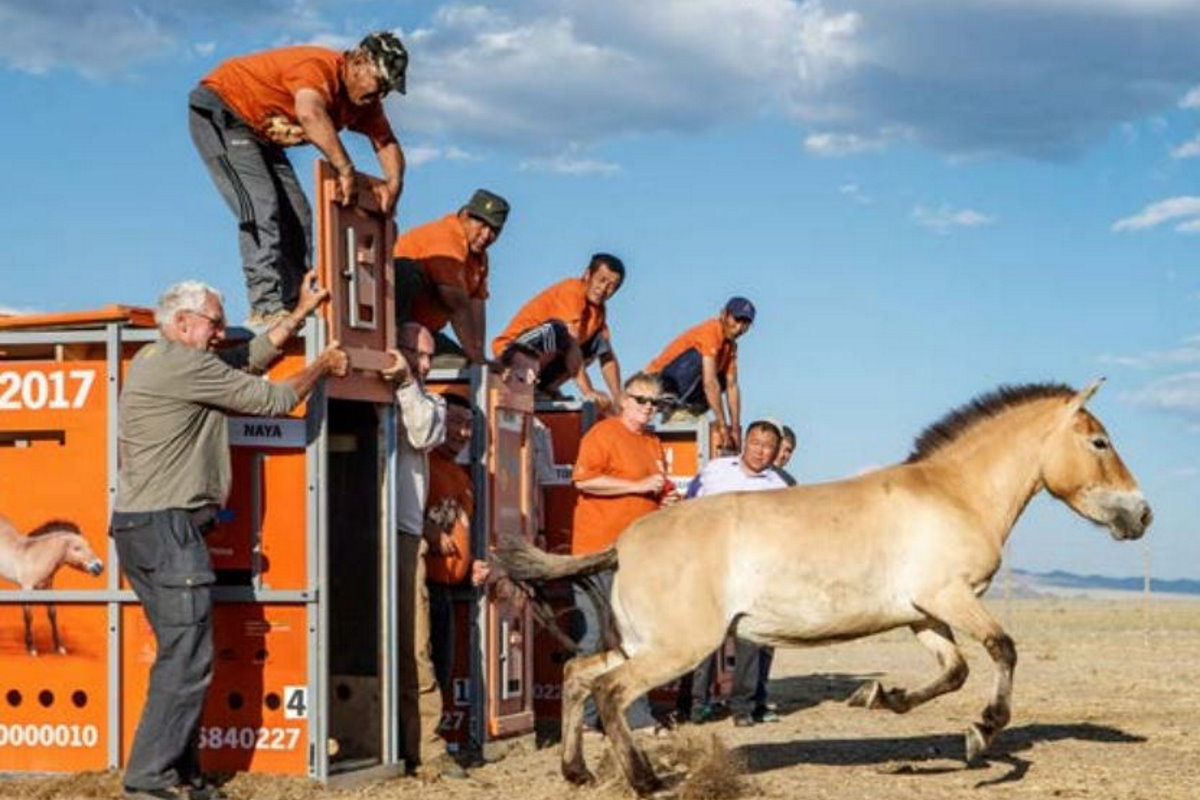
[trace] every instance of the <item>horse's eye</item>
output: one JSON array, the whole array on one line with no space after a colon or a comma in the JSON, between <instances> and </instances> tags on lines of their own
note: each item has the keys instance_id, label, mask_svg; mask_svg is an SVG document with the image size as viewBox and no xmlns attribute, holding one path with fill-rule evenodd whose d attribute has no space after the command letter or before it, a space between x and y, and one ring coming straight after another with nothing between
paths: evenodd
<instances>
[{"instance_id":1,"label":"horse's eye","mask_svg":"<svg viewBox=\"0 0 1200 800\"><path fill-rule=\"evenodd\" d=\"M1109 443L1107 439L1101 437L1097 437L1092 439L1092 444L1095 449L1100 450L1104 450L1109 448Z\"/></svg>"}]
</instances>

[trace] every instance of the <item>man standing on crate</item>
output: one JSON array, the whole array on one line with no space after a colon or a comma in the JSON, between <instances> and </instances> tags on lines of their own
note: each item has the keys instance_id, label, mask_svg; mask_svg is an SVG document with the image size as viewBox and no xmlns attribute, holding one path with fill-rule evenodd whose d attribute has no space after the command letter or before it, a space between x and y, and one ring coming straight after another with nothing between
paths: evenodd
<instances>
[{"instance_id":1,"label":"man standing on crate","mask_svg":"<svg viewBox=\"0 0 1200 800\"><path fill-rule=\"evenodd\" d=\"M230 59L211 71L189 95L189 128L194 143L224 200L238 219L240 249L251 311L250 326L264 325L280 319L297 303L300 279L312 262L311 210L283 148L312 143L337 171L337 199L346 206L356 201L355 167L337 132L343 128L363 133L371 142L386 180L374 190L384 214L391 214L403 187L404 157L383 110L382 99L392 90L404 93L408 54L396 35L385 31L368 34L354 50L341 53L317 45L285 47Z\"/></svg>"},{"instance_id":2,"label":"man standing on crate","mask_svg":"<svg viewBox=\"0 0 1200 800\"><path fill-rule=\"evenodd\" d=\"M346 354L334 342L300 372L273 382L260 377L307 315L329 296L306 274L297 306L287 317L245 344L216 351L226 334L221 293L202 283L190 280L170 287L159 300L155 315L161 338L141 349L131 361L119 402L119 484L110 528L122 568L155 635L157 654L123 781L127 797L208 800L225 796L200 774L197 749L200 718L213 667L211 584L216 580L204 538L229 493L231 477L227 414L284 415L296 407L325 375L343 376L349 367Z\"/></svg>"}]
</instances>

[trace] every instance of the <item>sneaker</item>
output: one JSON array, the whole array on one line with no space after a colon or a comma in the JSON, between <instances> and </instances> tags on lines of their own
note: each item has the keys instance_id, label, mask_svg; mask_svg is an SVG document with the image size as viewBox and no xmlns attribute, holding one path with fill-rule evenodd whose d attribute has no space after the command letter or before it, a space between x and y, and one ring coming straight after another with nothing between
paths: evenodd
<instances>
[{"instance_id":1,"label":"sneaker","mask_svg":"<svg viewBox=\"0 0 1200 800\"><path fill-rule=\"evenodd\" d=\"M277 309L279 310L268 312L252 312L247 318L245 322L245 327L253 329L257 329L261 328L268 329L280 321L290 316L290 312L285 309Z\"/></svg>"},{"instance_id":2,"label":"sneaker","mask_svg":"<svg viewBox=\"0 0 1200 800\"><path fill-rule=\"evenodd\" d=\"M777 723L781 721L780 715L775 711L769 708L766 708L756 712L751 716L756 723Z\"/></svg>"},{"instance_id":3,"label":"sneaker","mask_svg":"<svg viewBox=\"0 0 1200 800\"><path fill-rule=\"evenodd\" d=\"M712 721L715 715L713 707L709 704L702 704L694 707L690 715L690 721L694 724L703 724Z\"/></svg>"},{"instance_id":4,"label":"sneaker","mask_svg":"<svg viewBox=\"0 0 1200 800\"><path fill-rule=\"evenodd\" d=\"M753 727L756 723L752 715L744 713L736 713L732 716L734 727Z\"/></svg>"}]
</instances>

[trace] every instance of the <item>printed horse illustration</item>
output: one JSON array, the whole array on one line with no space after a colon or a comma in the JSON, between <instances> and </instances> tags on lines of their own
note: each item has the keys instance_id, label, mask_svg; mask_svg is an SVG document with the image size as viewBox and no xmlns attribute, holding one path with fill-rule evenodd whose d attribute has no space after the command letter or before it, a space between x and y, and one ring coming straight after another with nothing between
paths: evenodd
<instances>
[{"instance_id":1,"label":"printed horse illustration","mask_svg":"<svg viewBox=\"0 0 1200 800\"><path fill-rule=\"evenodd\" d=\"M851 705L902 713L962 686L969 670L951 631L957 630L981 642L994 663L997 677L991 701L965 733L966 760L976 761L1009 720L1016 647L979 599L999 568L1005 540L1030 499L1043 489L1120 540L1140 539L1152 520L1151 509L1102 426L1083 406L1099 387L1099 380L1080 392L1058 383L1002 387L955 410L923 432L906 462L846 480L771 492L730 494L686 502L639 519L606 552L580 557L555 556L515 542L495 554L513 579L540 581L617 569L610 600L620 644L608 651L571 660L565 667L562 714L564 778L579 785L593 781L580 749L583 703L594 694L605 732L627 779L640 794L656 791L662 784L642 751L633 744L624 714L634 699L696 667L731 632L753 642L778 646L809 646L845 641L907 625L939 661L940 674L917 688L886 687L872 679L850 698Z\"/></svg>"},{"instance_id":2,"label":"printed horse illustration","mask_svg":"<svg viewBox=\"0 0 1200 800\"><path fill-rule=\"evenodd\" d=\"M103 570L103 563L92 550L76 524L63 520L48 521L23 537L7 518L0 516L0 578L16 584L21 590L46 589L51 588L54 574L65 564L97 577ZM33 636L33 610L31 604L23 604L26 649L30 655L38 655ZM56 605L47 603L47 613L51 628L53 648L57 653L65 655L67 651L61 642L57 622Z\"/></svg>"}]
</instances>

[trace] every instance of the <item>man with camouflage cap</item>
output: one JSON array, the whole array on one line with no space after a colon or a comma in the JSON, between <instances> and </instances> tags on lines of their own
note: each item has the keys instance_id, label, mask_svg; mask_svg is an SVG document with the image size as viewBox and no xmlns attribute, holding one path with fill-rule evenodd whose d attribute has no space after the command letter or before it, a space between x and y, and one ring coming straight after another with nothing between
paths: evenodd
<instances>
[{"instance_id":1,"label":"man with camouflage cap","mask_svg":"<svg viewBox=\"0 0 1200 800\"><path fill-rule=\"evenodd\" d=\"M250 325L269 324L297 304L301 279L311 264L311 210L283 148L300 144L314 144L338 173L337 199L348 206L356 198L355 167L337 133L346 128L368 136L386 178L376 190L377 200L390 215L403 188L404 156L383 110L381 99L392 90L404 93L407 53L397 36L385 31L368 34L355 49L342 53L318 46L286 47L229 59L210 72L189 95L189 127L194 142L223 198L238 219L240 248L251 309Z\"/></svg>"},{"instance_id":2,"label":"man with camouflage cap","mask_svg":"<svg viewBox=\"0 0 1200 800\"><path fill-rule=\"evenodd\" d=\"M484 345L489 262L487 252L502 230L509 212L509 204L504 198L485 189L477 189L466 204L457 211L408 231L398 237L394 250L396 310L398 322L416 321L435 334L435 366L457 368L469 363L478 364L486 361ZM457 343L441 332L448 323L453 327Z\"/></svg>"}]
</instances>

